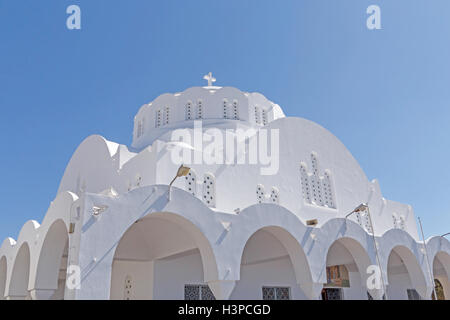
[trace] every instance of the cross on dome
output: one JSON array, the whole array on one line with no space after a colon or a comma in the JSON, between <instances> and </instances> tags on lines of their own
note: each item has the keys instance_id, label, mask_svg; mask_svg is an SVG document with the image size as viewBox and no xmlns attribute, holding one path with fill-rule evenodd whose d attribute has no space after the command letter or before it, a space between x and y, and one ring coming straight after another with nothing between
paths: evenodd
<instances>
[{"instance_id":1,"label":"cross on dome","mask_svg":"<svg viewBox=\"0 0 450 320\"><path fill-rule=\"evenodd\" d=\"M211 87L214 82L216 82L216 79L212 76L212 72L209 72L208 74L203 77L203 79L208 81L208 87Z\"/></svg>"}]
</instances>

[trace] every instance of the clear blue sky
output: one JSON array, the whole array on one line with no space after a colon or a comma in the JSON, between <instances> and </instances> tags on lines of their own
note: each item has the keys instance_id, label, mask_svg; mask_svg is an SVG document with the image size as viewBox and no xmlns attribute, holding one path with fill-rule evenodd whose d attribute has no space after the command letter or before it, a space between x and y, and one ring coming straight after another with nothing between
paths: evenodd
<instances>
[{"instance_id":1,"label":"clear blue sky","mask_svg":"<svg viewBox=\"0 0 450 320\"><path fill-rule=\"evenodd\" d=\"M385 198L411 204L424 223L426 237L450 231L450 1L446 0L341 0L268 1L256 0L196 1L98 0L48 0L44 1L0 0L0 179L0 239L10 236L16 238L22 225L29 219L41 221L54 197L66 166L76 148L84 138L92 134L100 134L110 140L125 144L131 144L133 118L141 105L166 92L174 92L205 84L201 77L211 70L218 79L217 85L234 86L246 91L258 91L280 105L288 116L299 116L315 121L328 129L344 142L370 178L378 178ZM72 4L80 5L82 12L82 30L70 32L66 27L66 8ZM366 8L371 4L380 5L382 14L382 30L369 31L366 27Z\"/></svg>"}]
</instances>

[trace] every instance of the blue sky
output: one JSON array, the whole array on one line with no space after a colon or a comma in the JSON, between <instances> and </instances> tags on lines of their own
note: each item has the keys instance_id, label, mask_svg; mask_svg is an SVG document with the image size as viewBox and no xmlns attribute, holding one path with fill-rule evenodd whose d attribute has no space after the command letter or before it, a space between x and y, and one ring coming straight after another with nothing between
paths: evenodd
<instances>
[{"instance_id":1,"label":"blue sky","mask_svg":"<svg viewBox=\"0 0 450 320\"><path fill-rule=\"evenodd\" d=\"M426 236L450 232L450 40L450 2L446 0L341 0L264 1L260 0L193 1L99 0L80 1L50 0L42 1L0 0L0 142L2 149L0 160L0 239L10 236L16 238L23 224L30 219L41 221L55 195L66 166L76 148L90 134L100 134L110 140L130 145L132 136L133 118L141 105L166 92L175 92L204 84L203 75L211 70L218 80L217 85L234 86L246 91L258 91L281 106L287 115L310 119L329 129L348 147L370 179L378 178L385 198L411 204L423 221ZM82 30L66 29L66 8L72 4L80 5L82 13ZM368 30L366 9L371 3L381 6L382 30Z\"/></svg>"}]
</instances>

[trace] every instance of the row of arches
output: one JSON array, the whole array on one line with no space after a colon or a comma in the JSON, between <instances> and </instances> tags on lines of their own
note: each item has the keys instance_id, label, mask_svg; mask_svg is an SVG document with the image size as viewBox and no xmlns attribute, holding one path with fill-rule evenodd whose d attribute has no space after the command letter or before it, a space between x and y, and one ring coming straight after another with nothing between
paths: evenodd
<instances>
[{"instance_id":1,"label":"row of arches","mask_svg":"<svg viewBox=\"0 0 450 320\"><path fill-rule=\"evenodd\" d=\"M64 192L59 194L51 204L41 225L35 221L30 221L25 224L19 234L17 241L7 238L0 247L0 299L7 299L11 300L20 299L64 299L67 292L65 288L70 245L72 220L79 219L79 207L74 205L78 200L77 196L70 192Z\"/></svg>"},{"instance_id":2,"label":"row of arches","mask_svg":"<svg viewBox=\"0 0 450 320\"><path fill-rule=\"evenodd\" d=\"M124 234L116 250L112 264L110 299L209 299L214 298L215 287L210 280L215 278L210 274L211 266L205 270L205 263L211 263L211 254L198 238L201 232L191 225L191 230L185 229L186 224L173 222L159 214L155 217L148 217L135 224ZM311 267L306 253L290 232L277 226L268 226L255 231L246 242L240 261L239 279L227 298L240 300L277 299L311 299L308 283L312 282ZM317 298L332 299L366 300L375 298L377 291L367 287L368 268L375 263L361 243L349 237L344 237L335 240L328 249L322 271L326 277ZM403 245L396 245L391 249L386 266L387 281L385 285L384 298L396 300L409 299L430 299L419 294L423 289L427 275L420 265L411 249ZM450 298L448 267L449 253L439 252L433 259L432 265L434 277L442 288L439 299Z\"/></svg>"},{"instance_id":3,"label":"row of arches","mask_svg":"<svg viewBox=\"0 0 450 320\"><path fill-rule=\"evenodd\" d=\"M0 299L62 299L90 297L118 299L287 299L361 299L378 298L379 291L368 288L368 268L377 263L367 234L355 223L336 218L319 228L306 228L296 216L274 205L262 204L251 207L238 215L226 215L235 219L228 223L220 222L220 214L212 215L209 208L183 204L191 209L177 215L170 207L162 211L151 210L137 219L112 209L95 224L84 231L82 245L97 246L106 241L111 258L102 258L98 268L90 272L91 280L98 271L95 288L88 283L83 283L79 295L74 296L66 286L68 265L74 263L69 254L74 245L69 220L50 214L41 227L30 223L24 227L28 234L34 234L30 228L41 230L25 240L21 234L17 242L0 247ZM391 230L395 237L385 235L378 239L383 251L381 262L386 299L431 299L431 292L427 289L428 277L421 254L416 251L421 248L402 230ZM432 248L430 258L433 278L439 285L438 299L449 298L450 251L447 240L437 247L434 237L430 244ZM108 234L115 234L113 243L97 236L103 222L108 228ZM79 266L84 270L93 260L83 251L85 262L81 261ZM122 228L113 232L111 223Z\"/></svg>"},{"instance_id":4,"label":"row of arches","mask_svg":"<svg viewBox=\"0 0 450 320\"><path fill-rule=\"evenodd\" d=\"M63 220L57 220L52 225L47 232L40 251L38 257L34 258L31 253L30 244L27 242L22 243L18 249L15 257L9 259L4 254L0 259L0 298L12 300L35 299L45 296L46 299L59 300L64 299L66 279L69 238L68 231ZM36 272L31 276L34 264Z\"/></svg>"}]
</instances>

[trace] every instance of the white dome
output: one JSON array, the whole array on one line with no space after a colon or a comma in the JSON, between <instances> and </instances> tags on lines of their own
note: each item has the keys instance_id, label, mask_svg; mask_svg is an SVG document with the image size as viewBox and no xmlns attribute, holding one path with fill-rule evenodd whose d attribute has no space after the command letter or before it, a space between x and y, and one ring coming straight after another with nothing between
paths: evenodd
<instances>
[{"instance_id":1,"label":"white dome","mask_svg":"<svg viewBox=\"0 0 450 320\"><path fill-rule=\"evenodd\" d=\"M224 87L208 86L206 87L193 87L179 93L172 94L168 93L160 96L150 103L141 107L135 118L133 140L132 146L136 148L144 147L166 132L182 126L189 126L196 120L214 120L224 122L230 122L230 125L238 121L250 126L260 127L285 116L280 106L270 101L260 93L248 93L232 87ZM209 121L205 121L203 125L207 127Z\"/></svg>"}]
</instances>

